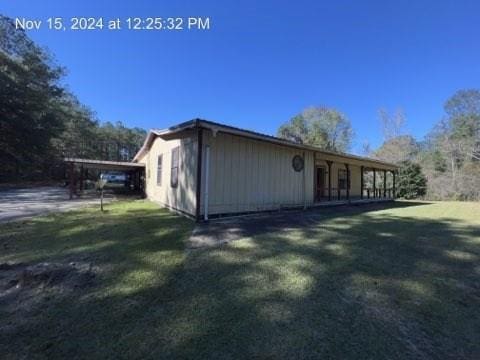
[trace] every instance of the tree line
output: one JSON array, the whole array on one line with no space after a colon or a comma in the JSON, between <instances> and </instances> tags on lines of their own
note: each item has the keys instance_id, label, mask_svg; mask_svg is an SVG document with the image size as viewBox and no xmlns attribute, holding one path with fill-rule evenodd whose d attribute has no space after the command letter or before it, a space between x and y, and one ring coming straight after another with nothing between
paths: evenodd
<instances>
[{"instance_id":1,"label":"tree line","mask_svg":"<svg viewBox=\"0 0 480 360\"><path fill-rule=\"evenodd\" d=\"M61 82L67 70L56 63L49 52L35 44L22 30L16 29L12 20L0 14L0 182L24 180L41 180L47 178L63 178L63 157L78 157L107 160L130 161L142 144L146 134L145 130L138 128L129 128L120 123L100 123L92 110L83 104ZM417 139L406 131L406 118L402 111L389 112L385 110L379 110L380 125L383 131L383 144L374 150L368 143L364 144L364 155L401 165L400 174L401 194L406 197L424 196L433 199L480 200L480 92L477 88L457 91L444 104L445 115L424 139ZM313 145L330 151L347 152L350 148L355 135L349 119L339 111L325 107L309 107L278 128L278 136L295 142Z\"/></svg>"},{"instance_id":2,"label":"tree line","mask_svg":"<svg viewBox=\"0 0 480 360\"><path fill-rule=\"evenodd\" d=\"M378 113L383 136L383 144L375 150L368 143L364 144L363 154L367 156L399 165L399 195L408 198L423 197L435 200L480 200L480 89L466 89L455 92L444 104L444 116L423 139L417 139L406 130L406 117L400 109L391 113L381 108ZM298 114L278 129L277 136L296 142L317 146L323 149L344 152L349 150L355 135L350 122L345 115L334 109L323 107L311 107Z\"/></svg>"},{"instance_id":3,"label":"tree line","mask_svg":"<svg viewBox=\"0 0 480 360\"><path fill-rule=\"evenodd\" d=\"M128 128L120 122L112 123L108 122L100 124L93 111L83 104L61 83L67 70L55 63L51 54L46 50L36 45L22 30L16 29L13 22L10 18L0 15L0 163L2 168L0 172L0 182L27 180L40 180L63 177L63 157L84 157L95 159L128 161L132 158L143 142L146 135L145 130L138 128Z\"/></svg>"}]
</instances>

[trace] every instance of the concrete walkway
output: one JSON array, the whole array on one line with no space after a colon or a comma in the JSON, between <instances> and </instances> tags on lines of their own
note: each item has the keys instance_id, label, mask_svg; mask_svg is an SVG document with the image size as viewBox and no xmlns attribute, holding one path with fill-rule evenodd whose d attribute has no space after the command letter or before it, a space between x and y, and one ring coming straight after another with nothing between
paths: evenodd
<instances>
[{"instance_id":1,"label":"concrete walkway","mask_svg":"<svg viewBox=\"0 0 480 360\"><path fill-rule=\"evenodd\" d=\"M80 198L74 197L73 201L69 199L68 189L60 187L36 187L34 188L25 188L0 190L0 222L22 219L57 211L64 211L77 208L88 205L100 203L96 195Z\"/></svg>"}]
</instances>

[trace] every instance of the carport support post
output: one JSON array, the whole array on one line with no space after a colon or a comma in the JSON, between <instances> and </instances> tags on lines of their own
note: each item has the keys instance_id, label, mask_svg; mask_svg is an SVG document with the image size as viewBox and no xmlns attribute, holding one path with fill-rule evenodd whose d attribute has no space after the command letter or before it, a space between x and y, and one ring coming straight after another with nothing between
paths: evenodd
<instances>
[{"instance_id":1,"label":"carport support post","mask_svg":"<svg viewBox=\"0 0 480 360\"><path fill-rule=\"evenodd\" d=\"M134 186L134 190L138 191L140 188L140 173L138 170L133 173Z\"/></svg>"},{"instance_id":2,"label":"carport support post","mask_svg":"<svg viewBox=\"0 0 480 360\"><path fill-rule=\"evenodd\" d=\"M69 162L69 199L71 199L73 198L74 186L74 165L72 161L70 164Z\"/></svg>"},{"instance_id":3,"label":"carport support post","mask_svg":"<svg viewBox=\"0 0 480 360\"><path fill-rule=\"evenodd\" d=\"M363 196L364 188L364 166L361 166L361 192L360 196L362 200L364 196L364 194Z\"/></svg>"},{"instance_id":4,"label":"carport support post","mask_svg":"<svg viewBox=\"0 0 480 360\"><path fill-rule=\"evenodd\" d=\"M347 179L346 190L347 201L350 201L350 175L349 164L347 163L345 163Z\"/></svg>"},{"instance_id":5,"label":"carport support post","mask_svg":"<svg viewBox=\"0 0 480 360\"><path fill-rule=\"evenodd\" d=\"M373 198L376 198L376 171L374 167L373 170Z\"/></svg>"},{"instance_id":6,"label":"carport support post","mask_svg":"<svg viewBox=\"0 0 480 360\"><path fill-rule=\"evenodd\" d=\"M331 171L332 161L325 161L327 162L328 170L328 201L331 201L332 190L331 181Z\"/></svg>"},{"instance_id":7,"label":"carport support post","mask_svg":"<svg viewBox=\"0 0 480 360\"><path fill-rule=\"evenodd\" d=\"M83 191L84 187L83 182L84 184L84 170L83 165L81 165L80 172L80 191Z\"/></svg>"},{"instance_id":8,"label":"carport support post","mask_svg":"<svg viewBox=\"0 0 480 360\"><path fill-rule=\"evenodd\" d=\"M387 189L386 191L387 184L387 180L386 176L387 172L386 170L383 171L384 175L384 188L383 190L384 194L383 196L385 199L386 195Z\"/></svg>"}]
</instances>

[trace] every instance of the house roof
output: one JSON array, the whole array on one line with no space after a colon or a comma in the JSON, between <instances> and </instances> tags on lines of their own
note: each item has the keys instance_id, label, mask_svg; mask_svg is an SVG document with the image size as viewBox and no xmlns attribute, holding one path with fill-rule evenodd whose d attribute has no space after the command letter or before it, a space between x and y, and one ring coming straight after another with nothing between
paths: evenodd
<instances>
[{"instance_id":1,"label":"house roof","mask_svg":"<svg viewBox=\"0 0 480 360\"><path fill-rule=\"evenodd\" d=\"M346 159L369 162L372 167L376 164L393 169L399 168L397 165L375 159L344 153L325 150L314 146L296 143L292 141L236 127L206 120L200 119L193 119L162 130L158 129L154 129L150 130L142 147L132 161L137 161L143 154L147 152L151 144L156 137L171 137L186 130L196 128L202 128L210 130L214 133L221 132L276 144L295 148L309 150L321 154L344 158Z\"/></svg>"}]
</instances>

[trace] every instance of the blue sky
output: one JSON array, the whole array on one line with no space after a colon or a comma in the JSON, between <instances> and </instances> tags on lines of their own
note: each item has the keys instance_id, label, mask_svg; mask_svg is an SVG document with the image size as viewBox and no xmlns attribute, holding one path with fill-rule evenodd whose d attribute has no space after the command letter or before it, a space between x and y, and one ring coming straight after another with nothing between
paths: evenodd
<instances>
[{"instance_id":1,"label":"blue sky","mask_svg":"<svg viewBox=\"0 0 480 360\"><path fill-rule=\"evenodd\" d=\"M352 123L356 136L352 151L359 152L363 141L367 140L374 146L380 145L381 135L377 112L380 107L389 109L402 108L407 116L408 130L421 139L443 115L442 103L458 89L480 87L480 1L470 1L180 1L141 0L131 1L4 0L0 5L0 12L8 16L45 20L49 17L61 16L67 24L70 17L93 16L106 19L136 17L175 17L206 16L210 18L211 29L207 31L76 31L55 32L43 26L41 30L27 32L36 42L49 48L60 64L68 68L66 83L81 101L93 109L101 121L122 121L128 125L146 128L161 128L196 117L212 120L275 135L277 127L307 106L318 105L333 107L346 114Z\"/></svg>"}]
</instances>

